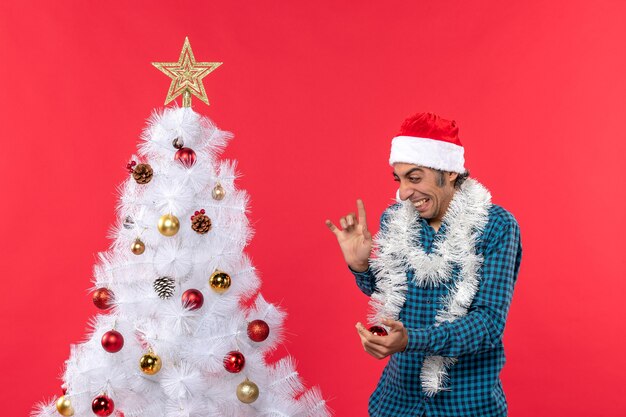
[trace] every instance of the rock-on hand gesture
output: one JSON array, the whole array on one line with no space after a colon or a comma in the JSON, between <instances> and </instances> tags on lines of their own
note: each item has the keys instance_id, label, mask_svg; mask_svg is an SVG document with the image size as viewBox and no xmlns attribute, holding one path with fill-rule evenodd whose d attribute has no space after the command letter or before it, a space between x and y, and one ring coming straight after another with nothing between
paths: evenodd
<instances>
[{"instance_id":1,"label":"rock-on hand gesture","mask_svg":"<svg viewBox=\"0 0 626 417\"><path fill-rule=\"evenodd\" d=\"M330 220L326 220L326 224L329 228L336 236L345 260L349 267L358 272L364 271L368 269L368 262L372 249L372 236L367 227L365 207L361 199L357 199L358 218L358 222L355 213L350 213L344 217L340 218L341 229L334 225Z\"/></svg>"}]
</instances>

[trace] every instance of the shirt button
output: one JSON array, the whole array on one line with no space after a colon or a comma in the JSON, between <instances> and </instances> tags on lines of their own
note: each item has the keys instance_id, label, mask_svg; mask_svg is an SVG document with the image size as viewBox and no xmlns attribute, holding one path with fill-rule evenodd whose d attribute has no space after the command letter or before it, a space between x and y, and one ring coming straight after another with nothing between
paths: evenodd
<instances>
[{"instance_id":1,"label":"shirt button","mask_svg":"<svg viewBox=\"0 0 626 417\"><path fill-rule=\"evenodd\" d=\"M430 298L429 300L428 298L426 301L427 304L430 304L431 302Z\"/></svg>"},{"instance_id":2,"label":"shirt button","mask_svg":"<svg viewBox=\"0 0 626 417\"><path fill-rule=\"evenodd\" d=\"M425 402L429 402L429 397L425 397L424 400Z\"/></svg>"}]
</instances>

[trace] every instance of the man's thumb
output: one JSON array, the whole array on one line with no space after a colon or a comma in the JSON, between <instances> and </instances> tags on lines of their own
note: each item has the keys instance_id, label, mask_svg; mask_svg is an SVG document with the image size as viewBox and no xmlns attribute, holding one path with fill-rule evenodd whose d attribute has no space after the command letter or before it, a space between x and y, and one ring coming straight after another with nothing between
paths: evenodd
<instances>
[{"instance_id":1,"label":"man's thumb","mask_svg":"<svg viewBox=\"0 0 626 417\"><path fill-rule=\"evenodd\" d=\"M389 327L391 331L398 331L402 330L404 326L403 325L400 321L396 321L388 319L383 319L382 323Z\"/></svg>"}]
</instances>

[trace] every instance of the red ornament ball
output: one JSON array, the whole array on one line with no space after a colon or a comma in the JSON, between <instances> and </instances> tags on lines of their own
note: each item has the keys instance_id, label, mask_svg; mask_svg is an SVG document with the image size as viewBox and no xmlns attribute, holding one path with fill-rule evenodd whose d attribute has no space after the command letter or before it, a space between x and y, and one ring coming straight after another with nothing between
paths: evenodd
<instances>
[{"instance_id":1,"label":"red ornament ball","mask_svg":"<svg viewBox=\"0 0 626 417\"><path fill-rule=\"evenodd\" d=\"M93 302L97 308L104 310L111 308L113 304L113 296L114 298L113 292L106 288L99 288L94 291L93 296Z\"/></svg>"},{"instance_id":2,"label":"red ornament ball","mask_svg":"<svg viewBox=\"0 0 626 417\"><path fill-rule=\"evenodd\" d=\"M204 302L204 298L202 292L196 289L190 289L185 291L182 295L182 302L184 307L191 310L195 310L201 308Z\"/></svg>"},{"instance_id":3,"label":"red ornament ball","mask_svg":"<svg viewBox=\"0 0 626 417\"><path fill-rule=\"evenodd\" d=\"M241 352L237 351L230 351L224 358L224 366L227 371L231 373L239 373L243 369L245 364L245 360L244 356Z\"/></svg>"},{"instance_id":4,"label":"red ornament ball","mask_svg":"<svg viewBox=\"0 0 626 417\"><path fill-rule=\"evenodd\" d=\"M194 165L196 161L196 153L190 148L184 147L180 149L175 153L175 160L181 162L184 166L188 168Z\"/></svg>"},{"instance_id":5,"label":"red ornament ball","mask_svg":"<svg viewBox=\"0 0 626 417\"><path fill-rule=\"evenodd\" d=\"M102 395L95 398L92 403L92 411L98 416L109 416L113 413L114 409L114 401L106 395Z\"/></svg>"},{"instance_id":6,"label":"red ornament ball","mask_svg":"<svg viewBox=\"0 0 626 417\"><path fill-rule=\"evenodd\" d=\"M372 334L373 334L377 336L386 336L388 335L387 330L380 326L373 326L368 329Z\"/></svg>"},{"instance_id":7,"label":"red ornament ball","mask_svg":"<svg viewBox=\"0 0 626 417\"><path fill-rule=\"evenodd\" d=\"M250 339L256 342L261 342L267 339L270 333L270 329L268 325L265 321L261 320L253 320L248 324L247 331L248 335Z\"/></svg>"},{"instance_id":8,"label":"red ornament ball","mask_svg":"<svg viewBox=\"0 0 626 417\"><path fill-rule=\"evenodd\" d=\"M119 352L122 348L124 344L124 339L121 333L120 333L115 330L110 330L105 333L102 337L101 342L102 346L107 352L114 353Z\"/></svg>"}]
</instances>

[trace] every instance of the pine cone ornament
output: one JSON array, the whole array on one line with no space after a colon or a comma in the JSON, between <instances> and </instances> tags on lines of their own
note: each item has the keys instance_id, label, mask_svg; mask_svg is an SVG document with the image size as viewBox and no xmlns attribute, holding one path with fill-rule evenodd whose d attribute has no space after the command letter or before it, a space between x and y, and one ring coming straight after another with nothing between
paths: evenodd
<instances>
[{"instance_id":1,"label":"pine cone ornament","mask_svg":"<svg viewBox=\"0 0 626 417\"><path fill-rule=\"evenodd\" d=\"M193 230L200 234L204 234L208 232L211 228L212 224L210 218L205 215L205 210L203 209L199 211L195 211L194 215L191 218L192 224L191 226Z\"/></svg>"},{"instance_id":2,"label":"pine cone ornament","mask_svg":"<svg viewBox=\"0 0 626 417\"><path fill-rule=\"evenodd\" d=\"M153 170L149 164L139 164L132 170L132 175L136 182L140 184L146 184L150 182L153 176Z\"/></svg>"},{"instance_id":3,"label":"pine cone ornament","mask_svg":"<svg viewBox=\"0 0 626 417\"><path fill-rule=\"evenodd\" d=\"M175 287L175 279L168 277L160 277L154 281L153 287L155 291L161 299L168 299L173 295Z\"/></svg>"}]
</instances>

